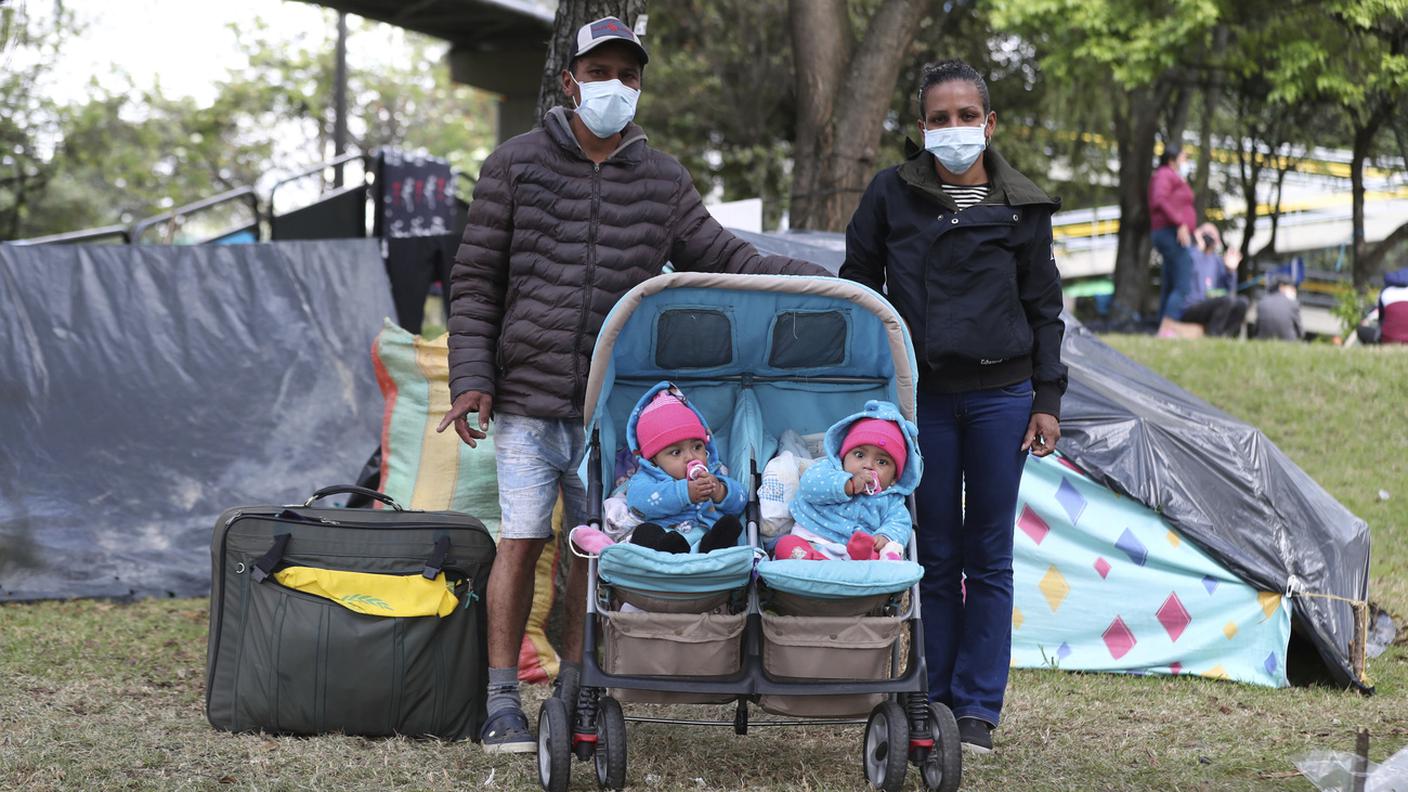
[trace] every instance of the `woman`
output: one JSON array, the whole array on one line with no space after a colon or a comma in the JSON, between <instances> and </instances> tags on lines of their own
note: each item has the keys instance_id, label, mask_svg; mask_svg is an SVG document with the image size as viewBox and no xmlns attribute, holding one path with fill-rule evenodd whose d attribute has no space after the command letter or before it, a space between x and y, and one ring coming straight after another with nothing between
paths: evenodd
<instances>
[{"instance_id":1,"label":"woman","mask_svg":"<svg viewBox=\"0 0 1408 792\"><path fill-rule=\"evenodd\" d=\"M905 163L878 173L868 188L847 230L847 258L839 274L877 289L887 287L889 299L911 328L920 369L918 404L919 444L926 470L916 494L920 523L917 552L926 572L921 584L930 697L953 708L964 745L979 752L991 751L990 731L998 725L1010 663L1012 604L1012 554L1016 504L1025 451L1041 456L1051 453L1059 436L1059 404L1066 385L1066 368L1060 363L1062 295L1052 247L1051 214L1059 205L989 147L997 124L984 79L967 64L953 59L925 68L920 81L918 130L925 142L923 151L913 146Z\"/></svg>"},{"instance_id":2,"label":"woman","mask_svg":"<svg viewBox=\"0 0 1408 792\"><path fill-rule=\"evenodd\" d=\"M1152 241L1162 260L1159 335L1172 335L1173 329L1164 320L1181 321L1193 275L1193 264L1190 251L1192 229L1196 224L1193 192L1181 174L1186 166L1189 155L1176 144L1167 144L1151 179L1149 189L1150 220Z\"/></svg>"}]
</instances>

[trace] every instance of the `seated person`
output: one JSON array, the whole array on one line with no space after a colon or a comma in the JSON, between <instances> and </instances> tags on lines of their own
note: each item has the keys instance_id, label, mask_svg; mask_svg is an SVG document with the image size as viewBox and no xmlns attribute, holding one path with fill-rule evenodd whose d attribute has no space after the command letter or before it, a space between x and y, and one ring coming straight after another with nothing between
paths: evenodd
<instances>
[{"instance_id":1,"label":"seated person","mask_svg":"<svg viewBox=\"0 0 1408 792\"><path fill-rule=\"evenodd\" d=\"M773 553L776 559L814 559L900 560L911 534L911 519L905 503L922 476L922 463L917 444L917 429L890 402L868 401L864 410L839 421L827 431L824 446L826 455L810 466L800 479L798 491L789 508L796 522L789 534L779 539Z\"/></svg>"},{"instance_id":2,"label":"seated person","mask_svg":"<svg viewBox=\"0 0 1408 792\"><path fill-rule=\"evenodd\" d=\"M1236 295L1236 269L1241 260L1240 251L1228 251L1224 257L1221 252L1222 244L1216 227L1209 223L1204 223L1195 234L1196 247L1191 251L1192 265L1192 282L1189 286L1181 317L1182 322L1202 325L1206 336L1238 337L1249 306L1248 299Z\"/></svg>"},{"instance_id":3,"label":"seated person","mask_svg":"<svg viewBox=\"0 0 1408 792\"><path fill-rule=\"evenodd\" d=\"M623 526L608 520L608 533L581 526L573 530L572 541L587 552L599 553L601 548L628 536L631 543L670 553L689 553L694 547L701 553L737 545L743 527L738 517L747 505L747 492L740 483L723 474L716 449L704 420L675 386L663 381L648 391L636 405L628 421L627 442L636 453L638 468L626 483L625 502L630 512Z\"/></svg>"},{"instance_id":4,"label":"seated person","mask_svg":"<svg viewBox=\"0 0 1408 792\"><path fill-rule=\"evenodd\" d=\"M1301 340L1302 335L1302 326L1296 287L1291 279L1285 276L1277 275L1270 280L1267 293L1258 300L1256 307L1257 317L1254 338L1261 339Z\"/></svg>"},{"instance_id":5,"label":"seated person","mask_svg":"<svg viewBox=\"0 0 1408 792\"><path fill-rule=\"evenodd\" d=\"M1408 344L1408 268L1385 274L1385 285L1380 294L1377 307L1379 319L1379 342L1386 344Z\"/></svg>"}]
</instances>

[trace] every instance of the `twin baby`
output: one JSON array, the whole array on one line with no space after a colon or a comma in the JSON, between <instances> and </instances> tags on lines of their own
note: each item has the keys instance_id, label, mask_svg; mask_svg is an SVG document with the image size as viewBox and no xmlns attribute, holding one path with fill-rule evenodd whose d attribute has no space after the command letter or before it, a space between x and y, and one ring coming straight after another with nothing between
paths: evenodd
<instances>
[{"instance_id":1,"label":"twin baby","mask_svg":"<svg viewBox=\"0 0 1408 792\"><path fill-rule=\"evenodd\" d=\"M825 458L814 462L801 478L797 494L789 508L796 522L790 533L778 540L773 553L777 559L901 559L912 527L904 499L917 485L923 470L914 429L889 402L869 401L863 410L836 423L825 433ZM628 420L627 440L640 465L626 485L625 503L631 516L644 522L611 531L631 542L669 553L704 552L737 545L743 527L739 519L750 498L742 484L722 472L716 448L703 417L674 385L661 383L642 396ZM587 552L596 553L614 541L608 533L581 526L572 532L572 541ZM608 531L613 528L608 500Z\"/></svg>"}]
</instances>

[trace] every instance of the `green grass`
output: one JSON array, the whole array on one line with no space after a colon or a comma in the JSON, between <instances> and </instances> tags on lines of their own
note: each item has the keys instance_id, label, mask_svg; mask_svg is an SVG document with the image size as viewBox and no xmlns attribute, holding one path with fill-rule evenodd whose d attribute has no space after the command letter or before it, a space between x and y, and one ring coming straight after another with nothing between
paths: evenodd
<instances>
[{"instance_id":1,"label":"green grass","mask_svg":"<svg viewBox=\"0 0 1408 792\"><path fill-rule=\"evenodd\" d=\"M206 612L203 600L159 600L123 605L91 601L0 606L0 789L53 790L89 789L532 789L536 772L529 757L487 757L473 745L344 737L282 738L215 732L203 719ZM1408 645L1399 644L1369 663L1378 694L1370 697L1325 687L1272 690L1192 678L1144 678L1029 670L1014 671L996 755L966 759L964 788L1030 790L1307 790L1311 786L1295 773L1291 759L1313 749L1351 750L1358 728L1372 732L1371 757L1379 762L1408 743ZM1371 597L1395 613L1408 613L1408 466L1402 456L1408 445L1408 351L1119 337L1109 340L1117 348L1262 431L1374 530ZM742 739L729 730L631 725L629 783L633 789L696 790L859 790L859 728L757 729ZM573 789L595 789L589 766L575 763ZM533 707L545 692L539 687L527 695ZM678 712L699 718L699 707Z\"/></svg>"}]
</instances>

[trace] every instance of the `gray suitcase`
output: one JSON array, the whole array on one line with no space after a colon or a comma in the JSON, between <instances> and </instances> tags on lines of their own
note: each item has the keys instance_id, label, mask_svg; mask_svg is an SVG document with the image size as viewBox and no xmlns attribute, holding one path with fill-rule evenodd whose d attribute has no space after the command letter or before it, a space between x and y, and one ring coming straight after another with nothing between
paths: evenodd
<instances>
[{"instance_id":1,"label":"gray suitcase","mask_svg":"<svg viewBox=\"0 0 1408 792\"><path fill-rule=\"evenodd\" d=\"M320 490L302 506L236 508L223 513L215 526L212 543L212 583L207 663L206 717L219 730L304 734L335 732L367 736L430 736L446 739L476 738L484 718L487 674L483 594L495 552L494 542L480 521L456 512L405 511L381 493L343 485ZM361 614L329 599L280 585L274 573L290 566L392 575L422 574L432 580L443 570L458 600L454 611L444 616L390 617ZM384 502L389 509L314 508L316 499L338 493L358 493Z\"/></svg>"}]
</instances>

